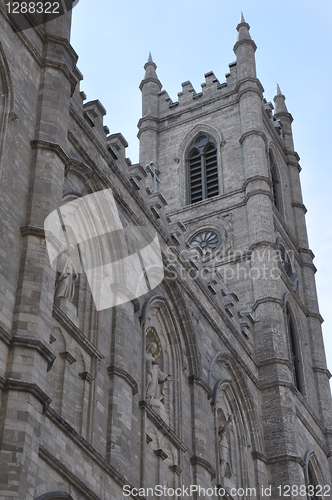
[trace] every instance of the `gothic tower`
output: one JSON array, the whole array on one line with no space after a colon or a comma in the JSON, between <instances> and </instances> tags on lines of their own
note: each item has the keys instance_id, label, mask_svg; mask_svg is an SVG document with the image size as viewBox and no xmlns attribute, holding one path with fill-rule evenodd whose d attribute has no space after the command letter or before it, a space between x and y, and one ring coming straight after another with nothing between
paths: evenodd
<instances>
[{"instance_id":1,"label":"gothic tower","mask_svg":"<svg viewBox=\"0 0 332 500\"><path fill-rule=\"evenodd\" d=\"M81 88L83 77L76 65L77 56L70 44L70 13L39 26L31 12L23 17L29 29L17 30L17 20L0 1L1 42L0 49L0 500L116 500L180 496L194 500L204 496L222 498L276 499L286 496L314 498L330 494L332 458L331 400L314 276L313 254L308 245L299 174L299 157L293 148L292 119L278 85L273 104L265 101L255 66L255 45L243 16L237 28L236 59L222 84L210 71L199 93L186 81L176 103L171 101L156 74L157 67L150 54L141 85L143 109L139 123L140 163L134 165L126 156L127 142L120 132L111 134L104 122L106 111L98 100L88 101Z\"/></svg>"},{"instance_id":2,"label":"gothic tower","mask_svg":"<svg viewBox=\"0 0 332 500\"><path fill-rule=\"evenodd\" d=\"M146 74L141 84L143 116L139 123L140 161L143 165L155 161L159 180L158 189L168 201L167 215L170 222L172 241L185 259L207 283L219 306L223 295L226 313L233 323L237 315L240 319L240 335L223 331L222 347L205 332L201 332L201 342L205 344L201 359L206 359L203 370L213 391L212 402L217 428L219 415L224 426L233 411L227 404L227 392L220 389L233 378L226 372L227 360L231 355L249 391L248 397L257 412L258 422L252 424L256 442L262 441L262 451L248 443L258 478L265 476L274 496L280 485L320 484L324 477L329 485L332 417L329 384L330 374L326 366L314 275L313 254L308 245L305 217L306 210L301 195L299 155L294 150L291 124L293 119L285 104L285 97L277 84L274 105L264 99L262 86L256 75L255 56L256 46L249 33L249 26L241 15L235 49L236 61L230 64L225 83L220 83L212 72L207 73L200 92L196 92L189 80L183 83L176 102L172 102L157 77L155 64L150 57L145 66ZM227 486L240 485L234 467L224 465L224 471L217 470L218 481ZM234 399L240 397L234 389Z\"/></svg>"}]
</instances>

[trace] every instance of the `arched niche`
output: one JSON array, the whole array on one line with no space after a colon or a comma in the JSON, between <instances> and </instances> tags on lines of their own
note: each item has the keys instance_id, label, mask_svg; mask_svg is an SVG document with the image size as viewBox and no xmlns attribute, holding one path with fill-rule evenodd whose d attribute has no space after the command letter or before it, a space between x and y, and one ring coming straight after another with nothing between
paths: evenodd
<instances>
[{"instance_id":1,"label":"arched niche","mask_svg":"<svg viewBox=\"0 0 332 500\"><path fill-rule=\"evenodd\" d=\"M143 308L143 319L142 323L143 335L143 358L144 362L143 370L144 376L142 382L142 399L150 399L150 402L160 414L160 415L171 427L175 432L179 433L179 415L181 415L181 375L185 366L184 351L177 323L169 303L163 296L154 296L147 301ZM155 352L152 354L155 359L155 363L152 361L158 368L159 372L159 377L158 385L163 387L159 387L155 398L151 398L150 384L147 359L152 353L148 351L152 344L156 345ZM163 376L160 373L168 376L169 380L162 381ZM156 401L152 400L159 400L161 404Z\"/></svg>"},{"instance_id":2,"label":"arched niche","mask_svg":"<svg viewBox=\"0 0 332 500\"><path fill-rule=\"evenodd\" d=\"M6 134L8 126L8 122L11 112L13 115L14 101L14 95L12 81L10 72L9 67L6 56L1 43L0 44L0 174L1 172L2 160L5 146L6 142Z\"/></svg>"},{"instance_id":3,"label":"arched niche","mask_svg":"<svg viewBox=\"0 0 332 500\"><path fill-rule=\"evenodd\" d=\"M304 476L305 484L307 488L309 500L317 500L324 495L324 486L322 491L320 487L327 484L323 477L316 454L313 450L308 450L304 456Z\"/></svg>"},{"instance_id":4,"label":"arched niche","mask_svg":"<svg viewBox=\"0 0 332 500\"><path fill-rule=\"evenodd\" d=\"M245 487L257 487L255 478L260 477L263 485L266 478L265 464L258 464L253 460L257 453L264 453L264 449L261 430L259 427L254 402L238 363L230 353L223 351L218 351L212 359L209 370L208 383L213 390L211 406L214 413L215 429L215 447L217 478L217 484L221 484L227 489Z\"/></svg>"}]
</instances>

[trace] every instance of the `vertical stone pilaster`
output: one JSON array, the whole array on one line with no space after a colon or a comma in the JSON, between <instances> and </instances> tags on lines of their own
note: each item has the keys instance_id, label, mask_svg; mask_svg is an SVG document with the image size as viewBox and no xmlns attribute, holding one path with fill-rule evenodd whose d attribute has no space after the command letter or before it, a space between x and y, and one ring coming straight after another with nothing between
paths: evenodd
<instances>
[{"instance_id":1,"label":"vertical stone pilaster","mask_svg":"<svg viewBox=\"0 0 332 500\"><path fill-rule=\"evenodd\" d=\"M51 268L48 260L43 229L44 221L48 214L61 204L65 163L67 158L63 151L67 142L70 97L76 81L72 74L78 58L69 44L71 13L44 26L45 30L43 53L43 60L39 76L39 92L35 136L31 143L30 170L30 181L25 222L21 231L22 240L20 266L12 331L13 337L6 374L5 396L1 407L2 435L0 462L0 471L8 470L8 477L1 485L1 489L5 483L8 490L7 499L29 500L34 498L34 482L37 474L36 459L38 452L38 429L47 396L44 392L46 384L46 372L49 367L46 351L52 324L52 316L55 273ZM22 340L30 342L22 353Z\"/></svg>"}]
</instances>

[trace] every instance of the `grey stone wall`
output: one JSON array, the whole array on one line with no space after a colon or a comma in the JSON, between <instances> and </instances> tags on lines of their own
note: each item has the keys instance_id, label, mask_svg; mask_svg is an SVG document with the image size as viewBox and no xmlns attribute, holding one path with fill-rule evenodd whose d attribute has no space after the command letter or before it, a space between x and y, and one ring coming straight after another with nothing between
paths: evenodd
<instances>
[{"instance_id":1,"label":"grey stone wall","mask_svg":"<svg viewBox=\"0 0 332 500\"><path fill-rule=\"evenodd\" d=\"M234 48L237 61L231 64L226 84L220 84L212 73L206 74L201 95L186 81L178 103L171 103L156 75L156 65L148 60L142 84L143 114L139 124L141 165L132 165L125 157L126 142L120 133L111 135L103 125L104 108L99 101L87 102L79 87L82 76L76 66L77 57L69 43L70 19L61 18L44 27L14 34L4 7L0 3L2 92L5 100L1 143L0 394L0 500L19 499L59 498L86 499L121 499L123 485L148 488L158 484L174 488L195 484L203 487L256 488L255 498L262 498L261 487L272 487L272 498L279 498L277 486L305 484L309 459L317 484L331 484L331 402L314 276L313 254L308 247L297 157L291 139L291 119L281 95L275 97L275 114L268 117L255 67L255 45L244 20L238 27L238 40ZM158 235L166 274L160 285L141 297L132 296L122 305L97 312L86 274L79 274L73 301L54 300L56 274L49 261L45 242L44 219L64 203L111 188L124 226L152 226ZM220 195L187 207L186 178L186 150L192 140L202 132L216 139ZM169 377L161 404L154 406L146 400L146 346L153 337L159 350L158 365ZM223 235L222 245L209 257L190 251L189 241L197 232L211 229ZM295 389L286 311L291 310L297 337L303 386L301 392ZM275 157L281 196L281 212L274 207L269 163L269 150ZM281 261L277 238L289 253L296 279L291 281ZM157 193L152 192L152 178L143 167L154 160L160 180ZM231 424L222 431L228 418ZM278 279L270 279L277 270Z\"/></svg>"}]
</instances>

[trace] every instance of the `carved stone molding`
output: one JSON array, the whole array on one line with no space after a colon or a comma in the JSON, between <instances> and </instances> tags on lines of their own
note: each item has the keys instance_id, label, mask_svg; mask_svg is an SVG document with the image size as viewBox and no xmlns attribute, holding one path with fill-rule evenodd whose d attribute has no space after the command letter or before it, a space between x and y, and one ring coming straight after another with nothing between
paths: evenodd
<instances>
[{"instance_id":1,"label":"carved stone molding","mask_svg":"<svg viewBox=\"0 0 332 500\"><path fill-rule=\"evenodd\" d=\"M201 457L195 455L190 458L190 463L193 465L202 467L211 475L211 479L214 479L216 475L216 471L214 467L206 460Z\"/></svg>"},{"instance_id":2,"label":"carved stone molding","mask_svg":"<svg viewBox=\"0 0 332 500\"><path fill-rule=\"evenodd\" d=\"M163 460L165 460L169 457L168 456L162 449L161 449L154 450L154 453Z\"/></svg>"},{"instance_id":3,"label":"carved stone molding","mask_svg":"<svg viewBox=\"0 0 332 500\"><path fill-rule=\"evenodd\" d=\"M66 351L59 354L62 359L64 359L69 362L70 365L74 364L76 361L76 359L67 351Z\"/></svg>"},{"instance_id":4,"label":"carved stone molding","mask_svg":"<svg viewBox=\"0 0 332 500\"><path fill-rule=\"evenodd\" d=\"M332 376L331 372L326 368L323 367L313 366L313 368L312 368L314 372L318 372L321 373L325 375L330 379Z\"/></svg>"},{"instance_id":5,"label":"carved stone molding","mask_svg":"<svg viewBox=\"0 0 332 500\"><path fill-rule=\"evenodd\" d=\"M55 303L53 306L53 316L67 332L69 332L72 336L85 350L90 356L93 356L100 360L105 358L100 352L89 340L73 322L67 316Z\"/></svg>"},{"instance_id":6,"label":"carved stone molding","mask_svg":"<svg viewBox=\"0 0 332 500\"><path fill-rule=\"evenodd\" d=\"M45 239L45 232L44 228L42 228L35 226L28 225L20 228L21 235L24 237L27 236L35 236L40 238Z\"/></svg>"},{"instance_id":7,"label":"carved stone molding","mask_svg":"<svg viewBox=\"0 0 332 500\"><path fill-rule=\"evenodd\" d=\"M114 377L114 375L116 375L122 378L131 386L133 395L137 394L138 390L138 386L136 382L131 375L124 370L115 366L109 366L107 369L108 373L110 377Z\"/></svg>"},{"instance_id":8,"label":"carved stone molding","mask_svg":"<svg viewBox=\"0 0 332 500\"><path fill-rule=\"evenodd\" d=\"M41 340L33 339L22 337L14 336L14 337L7 332L0 326L0 339L8 346L13 347L17 346L21 346L27 349L31 349L35 350L46 360L47 364L47 371L50 371L51 368L56 358L56 357Z\"/></svg>"},{"instance_id":9,"label":"carved stone molding","mask_svg":"<svg viewBox=\"0 0 332 500\"><path fill-rule=\"evenodd\" d=\"M5 329L0 326L0 340L4 342L7 346L10 345L12 338L12 337Z\"/></svg>"},{"instance_id":10,"label":"carved stone molding","mask_svg":"<svg viewBox=\"0 0 332 500\"><path fill-rule=\"evenodd\" d=\"M165 435L176 448L186 452L188 448L185 444L175 433L164 421L152 408L145 400L139 402L140 408L145 410L150 421L152 421L157 428L157 429L161 431L163 435Z\"/></svg>"},{"instance_id":11,"label":"carved stone molding","mask_svg":"<svg viewBox=\"0 0 332 500\"><path fill-rule=\"evenodd\" d=\"M46 416L63 432L67 439L69 439L77 446L98 466L111 477L122 487L128 484L132 489L132 486L125 477L121 475L118 471L101 456L89 443L68 424L63 417L60 416L55 410L48 406L46 413ZM137 496L138 499L144 500L143 496ZM51 460L52 455L48 454Z\"/></svg>"},{"instance_id":12,"label":"carved stone molding","mask_svg":"<svg viewBox=\"0 0 332 500\"><path fill-rule=\"evenodd\" d=\"M192 375L188 377L189 382L195 384L199 385L206 391L208 399L211 399L212 395L212 390L208 385L202 378L195 375Z\"/></svg>"},{"instance_id":13,"label":"carved stone molding","mask_svg":"<svg viewBox=\"0 0 332 500\"><path fill-rule=\"evenodd\" d=\"M62 477L68 481L72 485L76 487L83 495L92 500L100 500L100 498L63 464L47 450L43 446L39 446L39 457L45 462Z\"/></svg>"},{"instance_id":14,"label":"carved stone molding","mask_svg":"<svg viewBox=\"0 0 332 500\"><path fill-rule=\"evenodd\" d=\"M91 383L94 379L94 377L86 371L79 374L79 376L85 381L89 383Z\"/></svg>"},{"instance_id":15,"label":"carved stone molding","mask_svg":"<svg viewBox=\"0 0 332 500\"><path fill-rule=\"evenodd\" d=\"M175 465L170 466L169 468L170 470L178 475L180 475L182 472L182 468L181 470L179 466L175 464Z\"/></svg>"},{"instance_id":16,"label":"carved stone molding","mask_svg":"<svg viewBox=\"0 0 332 500\"><path fill-rule=\"evenodd\" d=\"M35 397L43 406L43 413L45 413L48 407L51 402L51 398L40 389L40 387L33 383L23 381L14 379L8 378L5 382L3 390L6 391L14 390L12 391L24 392L28 393Z\"/></svg>"},{"instance_id":17,"label":"carved stone molding","mask_svg":"<svg viewBox=\"0 0 332 500\"><path fill-rule=\"evenodd\" d=\"M35 139L30 142L32 149L38 149L36 148L45 149L49 151L53 151L65 165L68 163L69 159L68 155L65 152L59 144L53 143L39 139Z\"/></svg>"}]
</instances>

